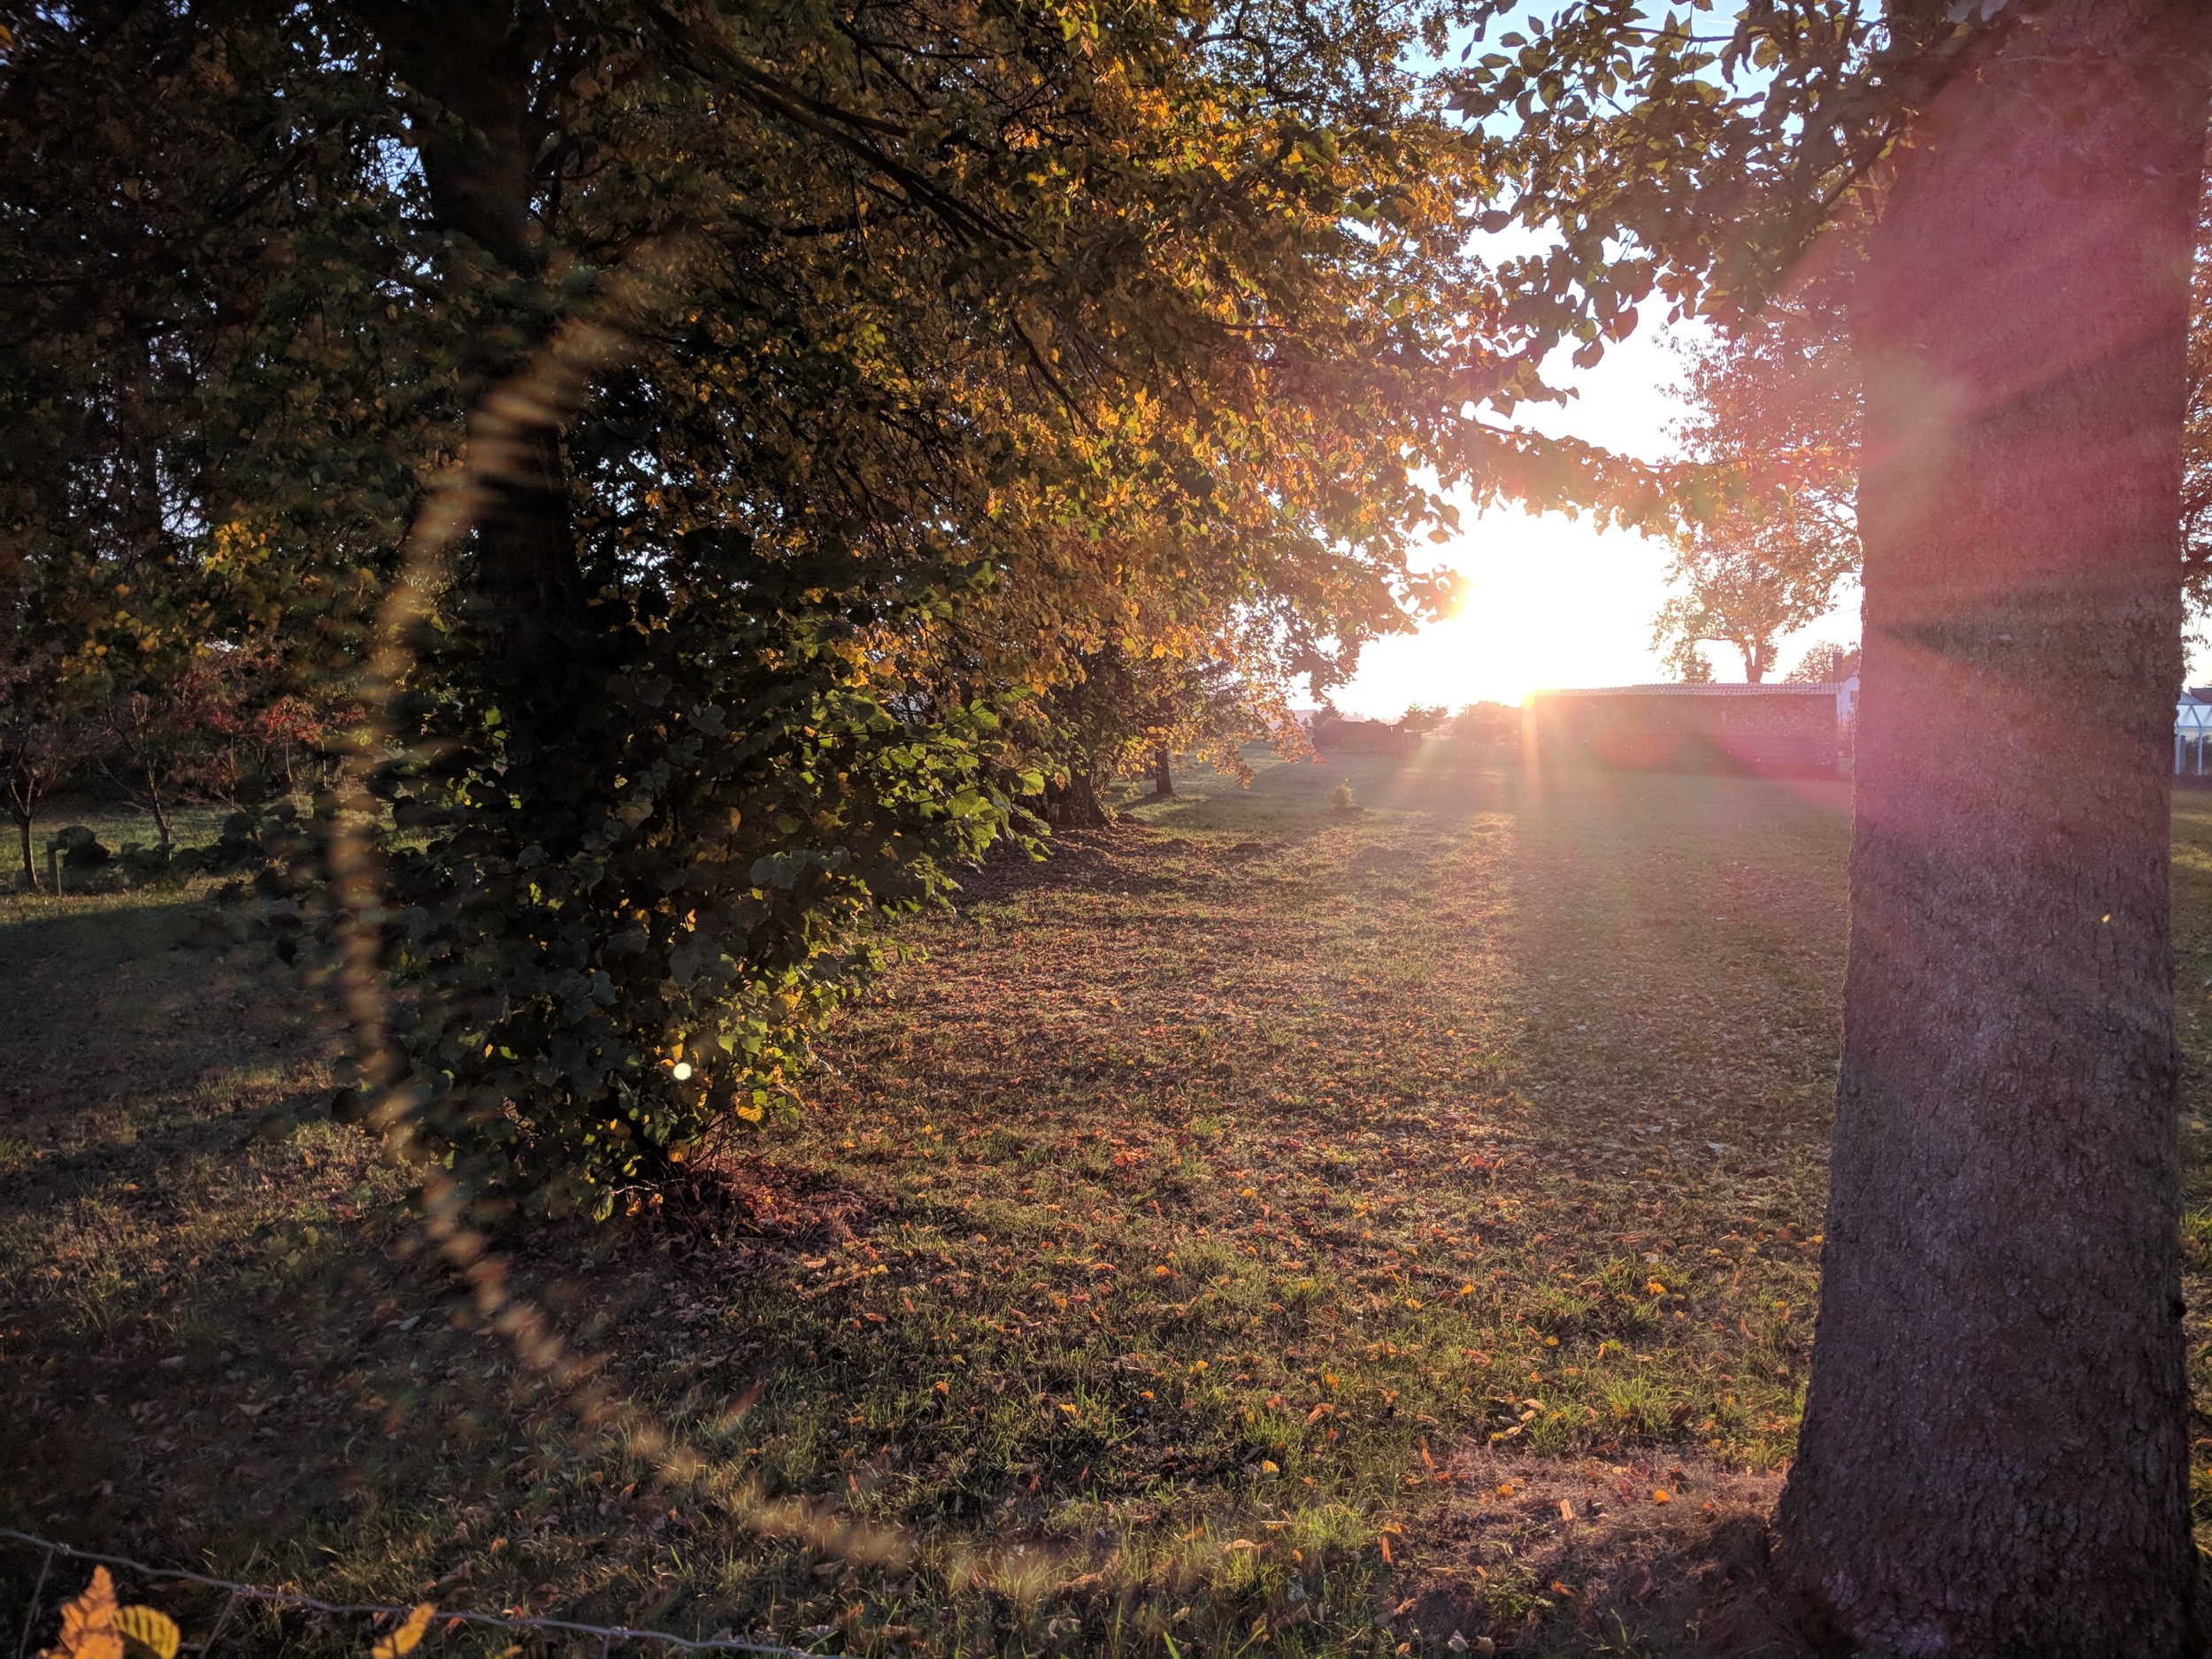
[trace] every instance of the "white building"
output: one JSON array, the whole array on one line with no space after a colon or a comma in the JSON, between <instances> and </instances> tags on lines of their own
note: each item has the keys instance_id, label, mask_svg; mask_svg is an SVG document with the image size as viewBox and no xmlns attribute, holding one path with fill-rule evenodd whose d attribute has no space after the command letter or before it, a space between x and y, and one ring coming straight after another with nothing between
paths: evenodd
<instances>
[{"instance_id":1,"label":"white building","mask_svg":"<svg viewBox=\"0 0 2212 1659\"><path fill-rule=\"evenodd\" d=\"M2174 772L2177 775L2204 776L2212 758L2212 686L2185 688L2177 703L2174 733Z\"/></svg>"}]
</instances>

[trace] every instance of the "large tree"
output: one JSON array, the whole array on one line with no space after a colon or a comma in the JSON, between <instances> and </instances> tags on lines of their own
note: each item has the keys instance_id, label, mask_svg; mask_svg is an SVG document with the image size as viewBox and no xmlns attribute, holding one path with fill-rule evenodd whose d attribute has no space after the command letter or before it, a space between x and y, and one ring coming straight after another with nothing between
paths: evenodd
<instances>
[{"instance_id":1,"label":"large tree","mask_svg":"<svg viewBox=\"0 0 2212 1659\"><path fill-rule=\"evenodd\" d=\"M2191 255L2205 134L2205 12L2193 4L2072 0L1992 34L1916 123L1893 167L1853 314L1866 387L1864 694L1860 706L1850 967L1820 1321L1800 1455L1778 1518L1793 1575L1860 1644L1901 1652L2179 1652L2196 1634L2178 1257L2176 1059L2167 884L2170 704L2181 675L2178 534Z\"/></svg>"},{"instance_id":2,"label":"large tree","mask_svg":"<svg viewBox=\"0 0 2212 1659\"><path fill-rule=\"evenodd\" d=\"M1784 1573L1838 1648L1918 1654L2185 1653L2199 1644L2198 1567L2186 1500L2188 1412L2180 1323L2173 987L2168 927L2168 733L2181 665L2181 497L2190 257L2204 146L2212 11L2191 0L2030 0L1979 7L1896 0L1879 12L1848 4L1748 6L1708 42L1679 18L1655 30L1630 6L1575 5L1471 73L1468 107L1487 118L1511 105L1516 213L1556 242L1537 266L1549 295L1601 335L1608 296L1588 275L1647 253L1669 290L1726 323L1757 307L1827 224L1871 221L1851 326L1865 381L1866 458L1858 498L1866 622L1843 1062L1820 1318L1801 1442L1778 1516Z\"/></svg>"},{"instance_id":3,"label":"large tree","mask_svg":"<svg viewBox=\"0 0 2212 1659\"><path fill-rule=\"evenodd\" d=\"M387 879L342 904L396 991L365 1026L374 1078L424 1148L550 1202L608 1207L722 1125L794 1099L810 1022L874 962L870 918L929 896L1044 785L1019 741L1103 652L1228 664L1250 685L1341 672L1364 641L1432 610L1441 588L1409 563L1408 540L1446 516L1432 486L1578 488L1571 450L1468 420L1470 398L1506 405L1533 385L1525 326L1468 245L1483 148L1411 65L1445 45L1451 10L1420 0L1207 7L866 0L840 6L572 5L527 0L193 0L158 8L100 1L68 11L11 6L0 58L0 131L17 165L0 182L0 274L19 323L0 340L2 575L47 572L82 600L59 638L72 684L143 686L103 664L189 664L208 646L274 637L302 684L368 696L374 776L334 807L380 842ZM365 680L383 595L400 603Z\"/></svg>"}]
</instances>

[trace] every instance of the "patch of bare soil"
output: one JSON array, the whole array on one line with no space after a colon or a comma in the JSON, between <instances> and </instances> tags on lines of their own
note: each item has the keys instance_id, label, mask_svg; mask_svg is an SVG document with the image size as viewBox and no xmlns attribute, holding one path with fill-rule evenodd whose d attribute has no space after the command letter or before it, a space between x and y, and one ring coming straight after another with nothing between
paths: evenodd
<instances>
[{"instance_id":1,"label":"patch of bare soil","mask_svg":"<svg viewBox=\"0 0 2212 1659\"><path fill-rule=\"evenodd\" d=\"M1418 1536L1407 1539L1418 1566L1414 1589L1394 1608L1394 1623L1415 1651L1516 1654L1604 1653L1701 1659L1796 1656L1810 1651L1793 1629L1768 1570L1769 1517L1780 1489L1781 1475L1691 1456L1647 1456L1623 1463L1599 1457L1560 1458L1468 1449L1448 1466L1452 1495L1424 1518Z\"/></svg>"},{"instance_id":2,"label":"patch of bare soil","mask_svg":"<svg viewBox=\"0 0 2212 1659\"><path fill-rule=\"evenodd\" d=\"M681 1234L695 1248L731 1236L803 1242L823 1240L841 1243L873 1230L883 1207L880 1202L814 1169L758 1155L725 1155L695 1169L674 1190L675 1202L665 1202L656 1220L662 1228Z\"/></svg>"}]
</instances>

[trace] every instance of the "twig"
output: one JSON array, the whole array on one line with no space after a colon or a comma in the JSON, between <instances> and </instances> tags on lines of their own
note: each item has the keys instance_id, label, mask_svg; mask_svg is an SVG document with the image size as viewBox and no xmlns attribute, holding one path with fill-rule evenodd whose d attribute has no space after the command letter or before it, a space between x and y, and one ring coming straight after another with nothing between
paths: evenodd
<instances>
[{"instance_id":1,"label":"twig","mask_svg":"<svg viewBox=\"0 0 2212 1659\"><path fill-rule=\"evenodd\" d=\"M25 1611L16 1650L16 1659L23 1659L32 1625L39 1611L44 1586L55 1556L55 1548L50 1547L42 1560L39 1574Z\"/></svg>"},{"instance_id":2,"label":"twig","mask_svg":"<svg viewBox=\"0 0 2212 1659\"><path fill-rule=\"evenodd\" d=\"M207 1637L197 1646L203 1659L211 1653L226 1629L241 1597L234 1591L227 1598L223 1611Z\"/></svg>"},{"instance_id":3,"label":"twig","mask_svg":"<svg viewBox=\"0 0 2212 1659\"><path fill-rule=\"evenodd\" d=\"M123 1567L150 1578L180 1580L228 1592L234 1600L251 1600L336 1616L407 1617L413 1609L406 1605L335 1604L301 1594L216 1578L186 1570L157 1567L127 1557L83 1550L11 1529L0 1528L0 1538L48 1550L47 1566L57 1555L97 1563ZM597 1626L572 1621L530 1617L513 1617L440 1609L436 1618L503 1628L538 1630L601 1638L604 1653L615 1641L652 1641L689 1652L738 1652L783 1656L787 1659L821 1659L810 1650L721 1638L692 1639L655 1630ZM27 1610L26 1640L32 1614ZM42 1571L39 1582L42 1590L46 1575Z\"/></svg>"}]
</instances>

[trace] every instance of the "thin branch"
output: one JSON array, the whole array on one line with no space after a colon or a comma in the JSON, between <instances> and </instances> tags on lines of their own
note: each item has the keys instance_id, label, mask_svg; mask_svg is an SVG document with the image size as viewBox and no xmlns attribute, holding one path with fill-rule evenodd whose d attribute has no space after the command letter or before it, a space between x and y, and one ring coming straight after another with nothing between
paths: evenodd
<instances>
[{"instance_id":1,"label":"thin branch","mask_svg":"<svg viewBox=\"0 0 2212 1659\"><path fill-rule=\"evenodd\" d=\"M801 92L754 66L725 42L685 22L656 0L641 0L640 8L665 38L695 60L704 60L723 73L715 78L734 82L739 94L764 111L832 142L896 182L913 200L927 208L956 233L976 241L1026 245L1026 240L1016 229L936 186L918 170L891 155L879 140L905 138L905 127L828 104Z\"/></svg>"}]
</instances>

